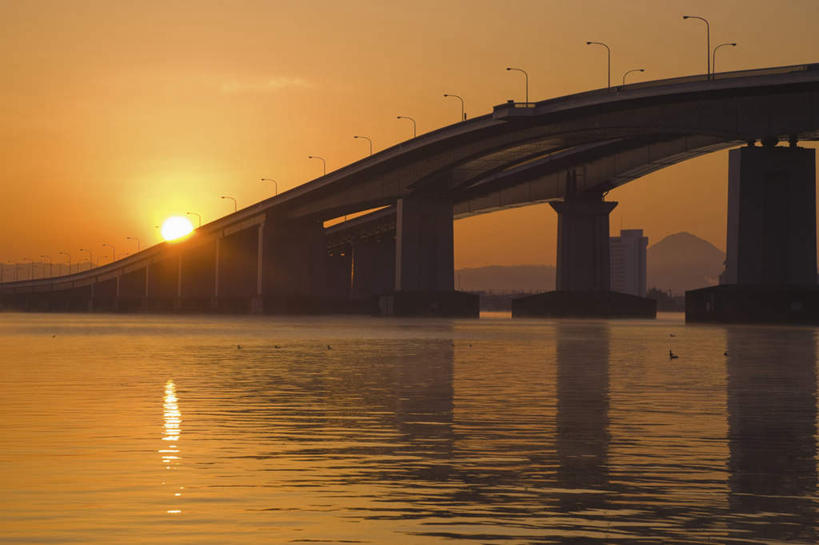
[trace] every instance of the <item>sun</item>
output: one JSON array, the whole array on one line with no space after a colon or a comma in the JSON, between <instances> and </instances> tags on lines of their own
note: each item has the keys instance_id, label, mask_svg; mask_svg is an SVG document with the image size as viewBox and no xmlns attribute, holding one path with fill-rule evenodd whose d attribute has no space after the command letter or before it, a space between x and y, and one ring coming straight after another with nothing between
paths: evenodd
<instances>
[{"instance_id":1,"label":"sun","mask_svg":"<svg viewBox=\"0 0 819 545\"><path fill-rule=\"evenodd\" d=\"M171 216L164 221L161 227L161 233L163 238L167 241L173 241L184 237L193 231L193 225L188 218L180 216Z\"/></svg>"}]
</instances>

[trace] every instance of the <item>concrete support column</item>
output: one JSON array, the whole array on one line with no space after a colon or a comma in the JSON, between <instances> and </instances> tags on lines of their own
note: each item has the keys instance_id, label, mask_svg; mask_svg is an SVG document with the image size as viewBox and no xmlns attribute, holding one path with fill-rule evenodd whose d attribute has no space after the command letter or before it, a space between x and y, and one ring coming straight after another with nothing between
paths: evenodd
<instances>
[{"instance_id":1,"label":"concrete support column","mask_svg":"<svg viewBox=\"0 0 819 545\"><path fill-rule=\"evenodd\" d=\"M215 242L213 270L214 270L212 291L210 301L210 308L213 310L219 310L220 280L221 277L220 272L220 262L222 238L218 235Z\"/></svg>"},{"instance_id":2,"label":"concrete support column","mask_svg":"<svg viewBox=\"0 0 819 545\"><path fill-rule=\"evenodd\" d=\"M150 294L150 261L145 266L145 274L144 297L148 298Z\"/></svg>"},{"instance_id":3,"label":"concrete support column","mask_svg":"<svg viewBox=\"0 0 819 545\"><path fill-rule=\"evenodd\" d=\"M327 283L328 295L340 300L345 300L349 298L351 292L353 272L352 255L352 245L348 244L335 247L328 253L326 261L327 269Z\"/></svg>"},{"instance_id":4,"label":"concrete support column","mask_svg":"<svg viewBox=\"0 0 819 545\"><path fill-rule=\"evenodd\" d=\"M768 286L810 286L816 284L817 264L816 253L815 150L795 147L746 147L730 151L726 269L720 282L726 284Z\"/></svg>"},{"instance_id":5,"label":"concrete support column","mask_svg":"<svg viewBox=\"0 0 819 545\"><path fill-rule=\"evenodd\" d=\"M182 257L181 252L177 258L177 278L176 297L181 300L182 294Z\"/></svg>"},{"instance_id":6,"label":"concrete support column","mask_svg":"<svg viewBox=\"0 0 819 545\"><path fill-rule=\"evenodd\" d=\"M396 257L394 237L390 234L385 234L379 237L371 237L354 240L352 244L352 269L351 298L356 299L362 299L392 292L395 280L395 269Z\"/></svg>"},{"instance_id":7,"label":"concrete support column","mask_svg":"<svg viewBox=\"0 0 819 545\"><path fill-rule=\"evenodd\" d=\"M221 237L217 238L215 243L214 268L214 275L213 298L216 299L219 297L220 273L220 257Z\"/></svg>"},{"instance_id":8,"label":"concrete support column","mask_svg":"<svg viewBox=\"0 0 819 545\"><path fill-rule=\"evenodd\" d=\"M259 256L264 265L259 265L259 277L261 281L257 288L266 301L271 298L285 303L274 303L273 311L279 308L284 312L299 311L299 301L316 300L327 296L327 252L324 228L321 221L314 219L302 219L286 221L269 216L260 232ZM283 301L293 301L292 305Z\"/></svg>"},{"instance_id":9,"label":"concrete support column","mask_svg":"<svg viewBox=\"0 0 819 545\"><path fill-rule=\"evenodd\" d=\"M396 210L395 275L395 291L454 291L453 224L452 202L439 197L414 195L398 200Z\"/></svg>"},{"instance_id":10,"label":"concrete support column","mask_svg":"<svg viewBox=\"0 0 819 545\"><path fill-rule=\"evenodd\" d=\"M121 285L122 275L118 274L115 278L115 293L113 303L113 310L118 312L120 305L120 301Z\"/></svg>"},{"instance_id":11,"label":"concrete support column","mask_svg":"<svg viewBox=\"0 0 819 545\"><path fill-rule=\"evenodd\" d=\"M604 201L600 193L574 195L561 202L550 203L558 215L558 232L556 290L561 291L610 291L609 215L618 203Z\"/></svg>"},{"instance_id":12,"label":"concrete support column","mask_svg":"<svg viewBox=\"0 0 819 545\"><path fill-rule=\"evenodd\" d=\"M264 311L263 295L264 273L264 245L265 223L263 222L258 225L257 246L256 271L256 286L255 295L251 301L251 313L258 314Z\"/></svg>"},{"instance_id":13,"label":"concrete support column","mask_svg":"<svg viewBox=\"0 0 819 545\"><path fill-rule=\"evenodd\" d=\"M176 293L174 299L173 306L176 311L182 310L182 294L183 296L182 288L183 284L182 283L183 279L182 270L182 255L181 250L177 256L176 263Z\"/></svg>"},{"instance_id":14,"label":"concrete support column","mask_svg":"<svg viewBox=\"0 0 819 545\"><path fill-rule=\"evenodd\" d=\"M258 225L248 225L247 227L224 235L219 242L217 270L218 269L218 299L213 300L213 305L224 311L245 313L256 310L258 289L258 267L259 244L258 239L260 232ZM208 257L208 261L215 259L211 253ZM209 293L213 293L217 291L215 286Z\"/></svg>"}]
</instances>

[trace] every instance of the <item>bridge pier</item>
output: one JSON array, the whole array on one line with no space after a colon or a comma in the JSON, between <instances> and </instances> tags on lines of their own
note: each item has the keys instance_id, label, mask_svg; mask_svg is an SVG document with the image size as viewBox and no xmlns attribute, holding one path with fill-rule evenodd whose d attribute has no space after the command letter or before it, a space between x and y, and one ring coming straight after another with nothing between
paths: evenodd
<instances>
[{"instance_id":1,"label":"bridge pier","mask_svg":"<svg viewBox=\"0 0 819 545\"><path fill-rule=\"evenodd\" d=\"M260 261L258 293L265 313L319 313L326 309L328 301L327 276L327 250L323 225L321 221L311 218L284 221L273 218L268 218L260 235L259 251Z\"/></svg>"},{"instance_id":2,"label":"bridge pier","mask_svg":"<svg viewBox=\"0 0 819 545\"><path fill-rule=\"evenodd\" d=\"M239 313L247 313L251 311L258 311L258 296L259 252L260 238L263 234L261 228L255 225L251 225L245 228L224 235L219 242L218 251L218 261L214 278L218 278L218 282L214 280L215 305L219 311ZM214 261L217 255L214 248Z\"/></svg>"},{"instance_id":3,"label":"bridge pier","mask_svg":"<svg viewBox=\"0 0 819 545\"><path fill-rule=\"evenodd\" d=\"M727 222L726 268L720 279L720 286L686 292L686 320L691 321L748 322L804 322L819 323L819 291L817 285L816 232L816 195L815 150L796 147L776 147L775 138L762 147L750 146L729 151L729 185Z\"/></svg>"},{"instance_id":4,"label":"bridge pier","mask_svg":"<svg viewBox=\"0 0 819 545\"><path fill-rule=\"evenodd\" d=\"M395 236L391 233L385 233L378 236L358 239L354 240L351 246L353 260L351 290L351 298L355 300L369 299L389 293L393 290L395 281L396 253Z\"/></svg>"},{"instance_id":5,"label":"bridge pier","mask_svg":"<svg viewBox=\"0 0 819 545\"><path fill-rule=\"evenodd\" d=\"M438 195L411 195L397 201L396 211L395 260L394 292L379 297L379 307L382 314L401 316L430 316L477 317L479 313L478 296L454 291L453 218L452 202Z\"/></svg>"},{"instance_id":6,"label":"bridge pier","mask_svg":"<svg viewBox=\"0 0 819 545\"><path fill-rule=\"evenodd\" d=\"M601 193L576 195L561 202L549 203L558 214L558 229L556 287L558 291L577 292L607 292L610 288L609 223L609 215L618 203L604 201Z\"/></svg>"},{"instance_id":7,"label":"bridge pier","mask_svg":"<svg viewBox=\"0 0 819 545\"><path fill-rule=\"evenodd\" d=\"M556 291L520 298L513 301L512 316L595 317L654 317L656 313L656 303L648 299L610 291L609 215L618 203L604 200L601 192L574 193L561 202L550 203L558 215L558 233L556 279Z\"/></svg>"},{"instance_id":8,"label":"bridge pier","mask_svg":"<svg viewBox=\"0 0 819 545\"><path fill-rule=\"evenodd\" d=\"M146 284L147 266L126 272L120 276L118 296L117 310L123 312L132 312L140 310L146 296Z\"/></svg>"},{"instance_id":9,"label":"bridge pier","mask_svg":"<svg viewBox=\"0 0 819 545\"><path fill-rule=\"evenodd\" d=\"M346 301L351 298L351 289L353 269L352 254L352 245L349 243L339 247L335 247L328 251L327 258L327 278L326 283L328 295L334 299Z\"/></svg>"},{"instance_id":10,"label":"bridge pier","mask_svg":"<svg viewBox=\"0 0 819 545\"><path fill-rule=\"evenodd\" d=\"M216 261L213 257L217 254L218 238L216 239L187 248L180 262L180 281L179 310L205 312L212 308L212 300L213 294L216 290Z\"/></svg>"},{"instance_id":11,"label":"bridge pier","mask_svg":"<svg viewBox=\"0 0 819 545\"><path fill-rule=\"evenodd\" d=\"M146 281L146 298L144 309L151 311L169 311L174 310L174 305L177 297L179 268L178 267L178 248L175 253L150 263Z\"/></svg>"}]
</instances>

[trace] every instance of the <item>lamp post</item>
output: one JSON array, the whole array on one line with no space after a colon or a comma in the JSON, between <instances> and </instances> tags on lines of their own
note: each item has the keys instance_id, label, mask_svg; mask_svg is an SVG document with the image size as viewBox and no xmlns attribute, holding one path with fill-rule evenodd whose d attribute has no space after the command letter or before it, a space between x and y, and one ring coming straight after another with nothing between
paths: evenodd
<instances>
[{"instance_id":1,"label":"lamp post","mask_svg":"<svg viewBox=\"0 0 819 545\"><path fill-rule=\"evenodd\" d=\"M126 239L129 240L135 240L137 244L137 251L138 253L141 249L141 244L140 239L136 237L126 236Z\"/></svg>"},{"instance_id":2,"label":"lamp post","mask_svg":"<svg viewBox=\"0 0 819 545\"><path fill-rule=\"evenodd\" d=\"M102 243L102 247L110 247L112 250L112 262L116 261L115 249L114 246L106 243Z\"/></svg>"},{"instance_id":3,"label":"lamp post","mask_svg":"<svg viewBox=\"0 0 819 545\"><path fill-rule=\"evenodd\" d=\"M448 94L446 93L442 96L446 98L451 97L456 98L460 101L461 109L461 120L463 121L467 119L467 117L465 111L464 100L461 96L453 94Z\"/></svg>"},{"instance_id":4,"label":"lamp post","mask_svg":"<svg viewBox=\"0 0 819 545\"><path fill-rule=\"evenodd\" d=\"M717 73L716 72L716 54L718 49L725 46L730 46L734 47L738 44L734 42L726 42L718 45L713 49L711 68L713 74Z\"/></svg>"},{"instance_id":5,"label":"lamp post","mask_svg":"<svg viewBox=\"0 0 819 545\"><path fill-rule=\"evenodd\" d=\"M71 255L66 252L61 251L57 253L66 256L68 260L68 273L71 274Z\"/></svg>"},{"instance_id":6,"label":"lamp post","mask_svg":"<svg viewBox=\"0 0 819 545\"><path fill-rule=\"evenodd\" d=\"M626 82L626 76L634 72L645 72L645 69L641 68L637 69L633 69L626 71L623 75L622 81L622 85L625 86Z\"/></svg>"},{"instance_id":7,"label":"lamp post","mask_svg":"<svg viewBox=\"0 0 819 545\"><path fill-rule=\"evenodd\" d=\"M223 195L219 197L222 199L229 199L233 201L234 207L234 214L237 210L237 201L234 197L226 195Z\"/></svg>"},{"instance_id":8,"label":"lamp post","mask_svg":"<svg viewBox=\"0 0 819 545\"><path fill-rule=\"evenodd\" d=\"M45 259L48 261L49 267L49 273L48 275L49 277L53 276L53 272L52 261L50 257L50 256L45 255L41 255L40 257Z\"/></svg>"},{"instance_id":9,"label":"lamp post","mask_svg":"<svg viewBox=\"0 0 819 545\"><path fill-rule=\"evenodd\" d=\"M373 145L371 137L356 135L352 137L355 139L363 139L367 141L369 145L369 155L372 156L373 152Z\"/></svg>"},{"instance_id":10,"label":"lamp post","mask_svg":"<svg viewBox=\"0 0 819 545\"><path fill-rule=\"evenodd\" d=\"M528 94L529 85L528 82L528 73L524 70L520 68L511 67L507 67L506 70L509 71L518 71L524 74L525 88L525 103L527 104L529 103Z\"/></svg>"},{"instance_id":11,"label":"lamp post","mask_svg":"<svg viewBox=\"0 0 819 545\"><path fill-rule=\"evenodd\" d=\"M709 80L711 76L711 60L710 37L710 25L707 19L703 17L699 16L694 16L684 15L682 20L691 19L697 19L702 21L706 24L707 36L707 48L706 52L707 62L707 76Z\"/></svg>"},{"instance_id":12,"label":"lamp post","mask_svg":"<svg viewBox=\"0 0 819 545\"><path fill-rule=\"evenodd\" d=\"M276 196L278 192L277 180L270 178L260 178L261 183L262 182L270 182L274 183L274 196Z\"/></svg>"},{"instance_id":13,"label":"lamp post","mask_svg":"<svg viewBox=\"0 0 819 545\"><path fill-rule=\"evenodd\" d=\"M310 155L309 154L308 159L318 159L322 161L323 167L323 175L326 175L326 160L324 157L318 156Z\"/></svg>"},{"instance_id":14,"label":"lamp post","mask_svg":"<svg viewBox=\"0 0 819 545\"><path fill-rule=\"evenodd\" d=\"M93 254L91 250L89 249L82 249L82 248L78 250L81 252L87 252L89 255L89 270L94 267L93 266ZM78 266L78 272L79 270L79 264Z\"/></svg>"},{"instance_id":15,"label":"lamp post","mask_svg":"<svg viewBox=\"0 0 819 545\"><path fill-rule=\"evenodd\" d=\"M585 45L599 45L605 47L607 51L607 88L611 88L611 51L610 47L606 44L602 42L592 41L587 41Z\"/></svg>"},{"instance_id":16,"label":"lamp post","mask_svg":"<svg viewBox=\"0 0 819 545\"><path fill-rule=\"evenodd\" d=\"M201 227L201 216L199 213L193 212L185 212L186 215L194 215L197 217L198 221L197 228Z\"/></svg>"},{"instance_id":17,"label":"lamp post","mask_svg":"<svg viewBox=\"0 0 819 545\"><path fill-rule=\"evenodd\" d=\"M407 116L399 115L398 114L397 119L406 119L412 122L413 132L413 137L414 139L417 135L417 129L416 122L414 118Z\"/></svg>"}]
</instances>

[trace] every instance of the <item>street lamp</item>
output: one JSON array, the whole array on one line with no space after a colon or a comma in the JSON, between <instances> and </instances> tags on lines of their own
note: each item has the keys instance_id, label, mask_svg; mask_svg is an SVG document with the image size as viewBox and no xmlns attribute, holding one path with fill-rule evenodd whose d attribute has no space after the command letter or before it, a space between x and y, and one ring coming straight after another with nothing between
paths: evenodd
<instances>
[{"instance_id":1,"label":"street lamp","mask_svg":"<svg viewBox=\"0 0 819 545\"><path fill-rule=\"evenodd\" d=\"M370 137L357 135L352 137L355 139L366 139L369 145L369 155L372 156L373 152L373 145L372 140Z\"/></svg>"},{"instance_id":2,"label":"street lamp","mask_svg":"<svg viewBox=\"0 0 819 545\"><path fill-rule=\"evenodd\" d=\"M39 256L42 258L47 259L49 266L49 277L53 276L53 272L52 261L50 257L51 256L44 255Z\"/></svg>"},{"instance_id":3,"label":"street lamp","mask_svg":"<svg viewBox=\"0 0 819 545\"><path fill-rule=\"evenodd\" d=\"M137 251L138 253L141 249L141 244L140 239L136 237L126 236L126 239L129 240L135 240L137 243Z\"/></svg>"},{"instance_id":4,"label":"street lamp","mask_svg":"<svg viewBox=\"0 0 819 545\"><path fill-rule=\"evenodd\" d=\"M711 69L714 74L716 73L716 54L718 49L725 46L730 46L734 47L738 44L734 42L726 42L718 45L713 49Z\"/></svg>"},{"instance_id":5,"label":"street lamp","mask_svg":"<svg viewBox=\"0 0 819 545\"><path fill-rule=\"evenodd\" d=\"M116 261L115 253L115 249L114 246L106 243L102 243L102 247L110 247L112 250L112 262Z\"/></svg>"},{"instance_id":6,"label":"street lamp","mask_svg":"<svg viewBox=\"0 0 819 545\"><path fill-rule=\"evenodd\" d=\"M237 210L237 201L234 197L225 195L220 196L221 199L229 199L233 201L234 205L234 214Z\"/></svg>"},{"instance_id":7,"label":"street lamp","mask_svg":"<svg viewBox=\"0 0 819 545\"><path fill-rule=\"evenodd\" d=\"M71 274L71 255L66 252L61 251L57 253L63 255L65 255L68 259L68 273Z\"/></svg>"},{"instance_id":8,"label":"street lamp","mask_svg":"<svg viewBox=\"0 0 819 545\"><path fill-rule=\"evenodd\" d=\"M587 41L585 45L599 45L605 47L607 50L607 60L608 58L607 67L608 65L607 72L607 88L611 88L611 51L608 45L602 42L592 41Z\"/></svg>"},{"instance_id":9,"label":"street lamp","mask_svg":"<svg viewBox=\"0 0 819 545\"><path fill-rule=\"evenodd\" d=\"M509 71L518 71L522 73L523 73L525 80L525 102L528 106L529 101L528 98L528 73L524 70L520 68L511 67L507 67L506 70Z\"/></svg>"},{"instance_id":10,"label":"street lamp","mask_svg":"<svg viewBox=\"0 0 819 545\"><path fill-rule=\"evenodd\" d=\"M633 72L645 72L645 69L641 68L637 69L633 69L626 71L623 75L622 81L622 85L625 86L626 82L626 76Z\"/></svg>"},{"instance_id":11,"label":"street lamp","mask_svg":"<svg viewBox=\"0 0 819 545\"><path fill-rule=\"evenodd\" d=\"M464 108L464 100L461 96L453 94L448 94L446 93L442 96L446 98L451 97L456 98L460 101L461 109L461 120L465 121L467 118Z\"/></svg>"},{"instance_id":12,"label":"street lamp","mask_svg":"<svg viewBox=\"0 0 819 545\"><path fill-rule=\"evenodd\" d=\"M82 249L82 248L78 250L81 252L87 252L89 255L89 270L94 267L93 266L93 255L91 250L87 249ZM79 270L79 264L78 266L78 272Z\"/></svg>"},{"instance_id":13,"label":"street lamp","mask_svg":"<svg viewBox=\"0 0 819 545\"><path fill-rule=\"evenodd\" d=\"M692 16L684 15L682 20L691 19L697 19L702 21L706 24L707 36L707 48L706 52L707 62L707 73L708 79L710 79L711 71L711 60L710 37L710 25L707 19L703 17L697 16Z\"/></svg>"},{"instance_id":14,"label":"street lamp","mask_svg":"<svg viewBox=\"0 0 819 545\"><path fill-rule=\"evenodd\" d=\"M270 178L260 178L261 183L266 181L275 183L274 184L274 196L276 196L278 192L277 180Z\"/></svg>"},{"instance_id":15,"label":"street lamp","mask_svg":"<svg viewBox=\"0 0 819 545\"><path fill-rule=\"evenodd\" d=\"M323 175L326 175L326 160L324 157L318 156L310 155L309 154L308 159L318 159L322 161L323 167Z\"/></svg>"},{"instance_id":16,"label":"street lamp","mask_svg":"<svg viewBox=\"0 0 819 545\"><path fill-rule=\"evenodd\" d=\"M199 213L193 212L185 212L186 215L193 215L197 216L198 220L198 228L201 227L201 216Z\"/></svg>"},{"instance_id":17,"label":"street lamp","mask_svg":"<svg viewBox=\"0 0 819 545\"><path fill-rule=\"evenodd\" d=\"M407 116L398 115L396 119L406 119L412 122L413 130L413 138L417 137L416 123L415 119L411 117Z\"/></svg>"}]
</instances>

